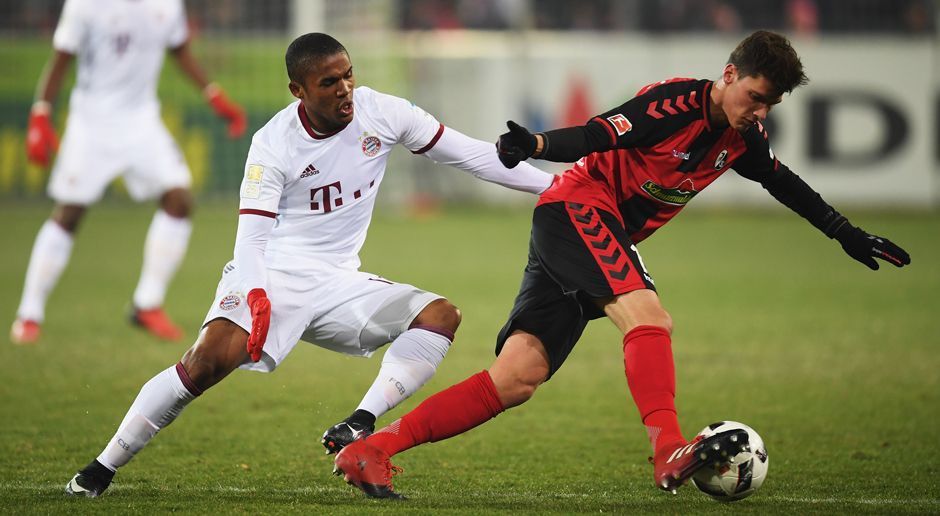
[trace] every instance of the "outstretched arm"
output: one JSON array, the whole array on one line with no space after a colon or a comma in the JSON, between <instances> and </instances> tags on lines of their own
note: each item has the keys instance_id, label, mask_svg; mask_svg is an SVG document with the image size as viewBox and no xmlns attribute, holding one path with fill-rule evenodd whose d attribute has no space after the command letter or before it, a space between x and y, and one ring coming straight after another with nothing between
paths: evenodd
<instances>
[{"instance_id":1,"label":"outstretched arm","mask_svg":"<svg viewBox=\"0 0 940 516\"><path fill-rule=\"evenodd\" d=\"M497 141L497 153L500 160L506 167L511 168L531 157L557 162L573 162L591 153L609 150L612 146L607 133L601 125L595 123L547 131L543 133L532 134L525 128L512 121L507 121L509 132L502 134Z\"/></svg>"},{"instance_id":2,"label":"outstretched arm","mask_svg":"<svg viewBox=\"0 0 940 516\"><path fill-rule=\"evenodd\" d=\"M742 176L760 183L774 198L806 219L831 239L837 240L848 255L873 270L877 270L880 264L873 258L879 258L898 267L910 264L910 257L906 251L885 238L869 234L849 223L848 219L824 201L821 196L785 165L778 160L770 148L768 134L762 125L758 124L742 134L748 151L731 166Z\"/></svg>"},{"instance_id":3,"label":"outstretched arm","mask_svg":"<svg viewBox=\"0 0 940 516\"><path fill-rule=\"evenodd\" d=\"M779 201L808 220L830 238L837 240L848 255L873 270L879 269L879 263L873 258L878 258L898 267L910 264L910 257L906 251L889 240L881 237L869 234L863 230L852 225L847 218L825 202L822 197L799 177L785 166L778 163L778 169L774 175L762 182L763 187Z\"/></svg>"},{"instance_id":4,"label":"outstretched arm","mask_svg":"<svg viewBox=\"0 0 940 516\"><path fill-rule=\"evenodd\" d=\"M445 127L439 140L425 154L436 162L457 167L472 174L477 178L513 189L538 194L547 189L552 183L554 176L525 163L511 171L501 163L492 150L492 144L469 137L450 127Z\"/></svg>"},{"instance_id":5,"label":"outstretched arm","mask_svg":"<svg viewBox=\"0 0 940 516\"><path fill-rule=\"evenodd\" d=\"M48 62L38 83L34 102L30 111L27 133L27 155L30 161L42 166L47 166L52 154L58 147L58 139L51 121L52 104L57 96L69 67L74 58L73 54L56 49L52 59Z\"/></svg>"},{"instance_id":6,"label":"outstretched arm","mask_svg":"<svg viewBox=\"0 0 940 516\"><path fill-rule=\"evenodd\" d=\"M201 90L204 96L217 115L227 120L229 137L234 138L240 137L245 131L247 127L247 122L244 112L241 107L228 99L221 87L217 84L209 81L205 72L191 52L190 44L187 39L183 44L169 51L184 74Z\"/></svg>"}]
</instances>

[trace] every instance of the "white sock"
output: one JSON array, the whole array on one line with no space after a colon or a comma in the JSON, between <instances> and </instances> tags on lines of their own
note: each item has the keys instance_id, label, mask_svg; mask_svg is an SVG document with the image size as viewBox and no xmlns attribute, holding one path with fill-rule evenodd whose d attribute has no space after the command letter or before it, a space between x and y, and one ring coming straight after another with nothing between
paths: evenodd
<instances>
[{"instance_id":1,"label":"white sock","mask_svg":"<svg viewBox=\"0 0 940 516\"><path fill-rule=\"evenodd\" d=\"M177 372L182 367L178 364L159 373L144 385L126 415L115 434L96 460L113 471L129 462L156 434L160 429L164 428L174 421L186 405L201 393L193 386L187 388L181 377L185 372Z\"/></svg>"},{"instance_id":2,"label":"white sock","mask_svg":"<svg viewBox=\"0 0 940 516\"><path fill-rule=\"evenodd\" d=\"M150 309L162 306L169 283L185 256L192 227L190 219L172 217L161 209L156 212L148 231L145 243L143 265L140 279L133 296L134 307L141 309Z\"/></svg>"},{"instance_id":3,"label":"white sock","mask_svg":"<svg viewBox=\"0 0 940 516\"><path fill-rule=\"evenodd\" d=\"M52 220L47 220L41 228L36 238L31 254L20 304L16 314L19 319L26 319L42 322L44 318L44 310L47 299L69 261L73 245L73 236Z\"/></svg>"},{"instance_id":4,"label":"white sock","mask_svg":"<svg viewBox=\"0 0 940 516\"><path fill-rule=\"evenodd\" d=\"M377 418L409 397L433 376L437 367L443 359L451 343L452 337L422 328L412 328L403 333L391 343L383 358L382 365L376 379L357 408L372 413Z\"/></svg>"}]
</instances>

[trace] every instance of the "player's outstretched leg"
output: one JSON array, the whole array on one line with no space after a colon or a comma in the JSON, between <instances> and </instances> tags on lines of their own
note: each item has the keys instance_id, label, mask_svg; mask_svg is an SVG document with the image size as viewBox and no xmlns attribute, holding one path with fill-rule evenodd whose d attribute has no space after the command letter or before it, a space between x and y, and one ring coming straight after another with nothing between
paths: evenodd
<instances>
[{"instance_id":1,"label":"player's outstretched leg","mask_svg":"<svg viewBox=\"0 0 940 516\"><path fill-rule=\"evenodd\" d=\"M391 478L403 470L391 464L389 455L381 449L371 446L363 439L359 439L344 447L337 455L334 461L334 474L343 477L346 482L359 488L369 497L378 498L405 499L402 495L394 491Z\"/></svg>"},{"instance_id":2,"label":"player's outstretched leg","mask_svg":"<svg viewBox=\"0 0 940 516\"><path fill-rule=\"evenodd\" d=\"M355 440L371 435L374 431L375 416L364 410L358 409L354 413L344 420L332 426L324 432L320 443L326 448L326 454L337 453Z\"/></svg>"},{"instance_id":3,"label":"player's outstretched leg","mask_svg":"<svg viewBox=\"0 0 940 516\"><path fill-rule=\"evenodd\" d=\"M224 378L241 364L249 360L246 348L248 333L233 322L223 319L216 319L206 325L193 347L189 349L180 362L159 373L144 385L126 414L117 431L95 460L75 475L65 487L65 493L74 496L96 497L102 493L110 484L117 469L125 465L156 436L159 431L173 422L190 402Z\"/></svg>"},{"instance_id":4,"label":"player's outstretched leg","mask_svg":"<svg viewBox=\"0 0 940 516\"><path fill-rule=\"evenodd\" d=\"M431 396L410 412L367 438L354 441L338 453L334 461L334 473L343 474L346 481L364 491L368 496L391 498L398 497L391 484L391 477L401 470L391 465L388 457L422 443L439 441L467 431L491 419L504 410L499 394L488 371L482 371L465 380Z\"/></svg>"},{"instance_id":5,"label":"player's outstretched leg","mask_svg":"<svg viewBox=\"0 0 940 516\"><path fill-rule=\"evenodd\" d=\"M203 392L193 382L180 362L156 375L142 387L139 393L113 437L97 458L76 474L65 487L66 494L75 496L98 497L110 484L117 469L125 465L141 450L146 446L161 429L172 423L184 408Z\"/></svg>"},{"instance_id":6,"label":"player's outstretched leg","mask_svg":"<svg viewBox=\"0 0 940 516\"><path fill-rule=\"evenodd\" d=\"M657 487L675 494L676 489L685 483L698 471L706 466L717 467L733 461L733 457L739 453L748 449L749 443L749 437L745 429L736 429L719 433L703 439L700 435L687 444L666 445L659 448L652 460L654 467L654 477Z\"/></svg>"}]
</instances>

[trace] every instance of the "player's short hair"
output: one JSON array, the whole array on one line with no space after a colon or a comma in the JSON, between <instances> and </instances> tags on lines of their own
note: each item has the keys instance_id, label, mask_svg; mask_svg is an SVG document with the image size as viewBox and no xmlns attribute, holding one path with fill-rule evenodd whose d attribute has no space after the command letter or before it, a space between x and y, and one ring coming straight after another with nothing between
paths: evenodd
<instances>
[{"instance_id":1,"label":"player's short hair","mask_svg":"<svg viewBox=\"0 0 940 516\"><path fill-rule=\"evenodd\" d=\"M296 38L289 46L285 55L286 68L290 80L302 84L307 73L323 59L341 53L349 54L341 43L331 36L323 33L307 33Z\"/></svg>"},{"instance_id":2,"label":"player's short hair","mask_svg":"<svg viewBox=\"0 0 940 516\"><path fill-rule=\"evenodd\" d=\"M755 77L760 75L771 81L779 96L785 92L789 93L798 86L807 84L809 80L805 74L801 60L786 37L769 31L759 30L750 35L738 44L729 57L728 63L733 64L738 70L739 75L746 77Z\"/></svg>"}]
</instances>

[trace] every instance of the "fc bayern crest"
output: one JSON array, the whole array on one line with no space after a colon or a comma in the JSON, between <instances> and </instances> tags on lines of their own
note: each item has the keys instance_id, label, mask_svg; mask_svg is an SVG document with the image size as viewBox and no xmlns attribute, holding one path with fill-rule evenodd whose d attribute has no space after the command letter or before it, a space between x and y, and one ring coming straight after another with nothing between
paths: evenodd
<instances>
[{"instance_id":1,"label":"fc bayern crest","mask_svg":"<svg viewBox=\"0 0 940 516\"><path fill-rule=\"evenodd\" d=\"M362 150L365 155L369 157L375 156L380 150L382 145L380 140L375 136L368 136L362 140Z\"/></svg>"},{"instance_id":2,"label":"fc bayern crest","mask_svg":"<svg viewBox=\"0 0 940 516\"><path fill-rule=\"evenodd\" d=\"M239 296L231 294L229 294L222 299L219 306L223 310L229 311L234 309L238 307L240 303Z\"/></svg>"}]
</instances>

